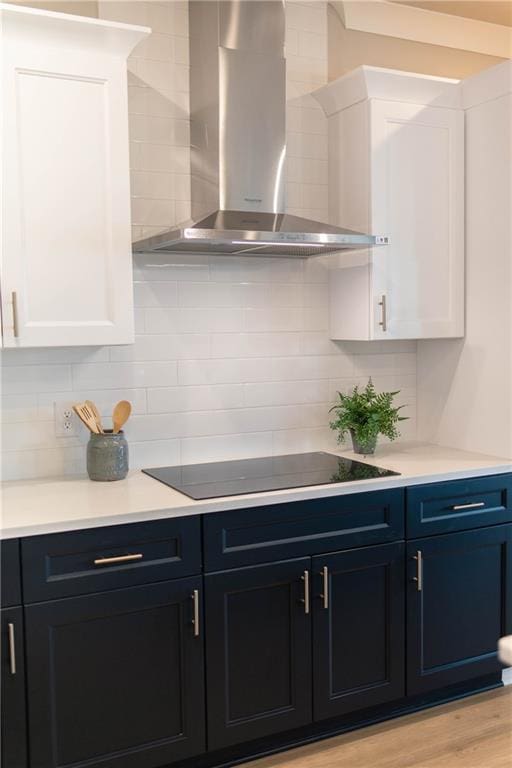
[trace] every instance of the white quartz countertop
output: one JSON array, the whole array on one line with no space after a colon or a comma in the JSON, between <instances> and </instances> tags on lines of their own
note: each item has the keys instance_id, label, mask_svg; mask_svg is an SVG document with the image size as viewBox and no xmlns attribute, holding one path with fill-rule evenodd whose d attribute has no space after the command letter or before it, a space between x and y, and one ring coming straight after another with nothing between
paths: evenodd
<instances>
[{"instance_id":1,"label":"white quartz countertop","mask_svg":"<svg viewBox=\"0 0 512 768\"><path fill-rule=\"evenodd\" d=\"M85 476L2 483L1 489L2 504L0 538L27 536L198 514L340 495L502 473L512 472L512 460L466 452L432 445L403 444L379 447L374 456L365 458L346 451L336 453L399 472L399 476L277 491L196 501L135 470L125 480L109 483L92 482Z\"/></svg>"}]
</instances>

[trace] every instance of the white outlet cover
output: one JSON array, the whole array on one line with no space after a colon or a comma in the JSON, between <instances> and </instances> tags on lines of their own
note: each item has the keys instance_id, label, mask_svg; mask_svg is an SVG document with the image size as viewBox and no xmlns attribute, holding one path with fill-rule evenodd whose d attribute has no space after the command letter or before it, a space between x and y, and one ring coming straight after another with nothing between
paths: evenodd
<instances>
[{"instance_id":1,"label":"white outlet cover","mask_svg":"<svg viewBox=\"0 0 512 768\"><path fill-rule=\"evenodd\" d=\"M54 402L54 412L55 434L58 437L73 437L77 435L78 429L77 418L72 408L73 402Z\"/></svg>"}]
</instances>

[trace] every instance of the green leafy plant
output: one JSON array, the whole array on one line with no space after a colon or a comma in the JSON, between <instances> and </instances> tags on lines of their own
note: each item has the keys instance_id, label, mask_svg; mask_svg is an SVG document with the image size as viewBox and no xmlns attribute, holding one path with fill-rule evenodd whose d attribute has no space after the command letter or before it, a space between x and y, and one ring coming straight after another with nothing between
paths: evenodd
<instances>
[{"instance_id":1,"label":"green leafy plant","mask_svg":"<svg viewBox=\"0 0 512 768\"><path fill-rule=\"evenodd\" d=\"M350 395L338 392L339 401L329 411L335 413L335 417L330 423L330 427L338 432L338 442L343 442L348 431L352 436L356 452L370 453L374 451L378 435L381 434L393 440L399 436L398 423L408 418L400 415L400 410L405 406L393 406L393 400L400 391L378 393L375 388L370 378L364 390L355 385Z\"/></svg>"}]
</instances>

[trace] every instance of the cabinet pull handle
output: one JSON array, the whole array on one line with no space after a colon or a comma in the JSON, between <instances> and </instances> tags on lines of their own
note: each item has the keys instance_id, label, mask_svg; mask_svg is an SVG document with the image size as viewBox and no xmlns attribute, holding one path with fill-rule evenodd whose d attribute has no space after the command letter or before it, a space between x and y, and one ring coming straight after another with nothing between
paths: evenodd
<instances>
[{"instance_id":1,"label":"cabinet pull handle","mask_svg":"<svg viewBox=\"0 0 512 768\"><path fill-rule=\"evenodd\" d=\"M142 553L137 553L135 554L128 554L120 556L98 558L94 560L94 565L99 566L120 563L140 560L144 557Z\"/></svg>"},{"instance_id":2,"label":"cabinet pull handle","mask_svg":"<svg viewBox=\"0 0 512 768\"><path fill-rule=\"evenodd\" d=\"M10 671L11 675L16 675L16 660L15 637L15 629L13 623L8 623L9 652L10 666Z\"/></svg>"},{"instance_id":3,"label":"cabinet pull handle","mask_svg":"<svg viewBox=\"0 0 512 768\"><path fill-rule=\"evenodd\" d=\"M475 502L473 503L469 503L454 505L451 508L453 511L462 510L481 508L485 506L485 502Z\"/></svg>"},{"instance_id":4,"label":"cabinet pull handle","mask_svg":"<svg viewBox=\"0 0 512 768\"><path fill-rule=\"evenodd\" d=\"M200 631L199 603L199 590L194 589L191 597L193 601L193 618L192 622L194 627L194 637L199 637Z\"/></svg>"},{"instance_id":5,"label":"cabinet pull handle","mask_svg":"<svg viewBox=\"0 0 512 768\"><path fill-rule=\"evenodd\" d=\"M17 292L13 291L11 295L12 303L12 310L13 330L13 334L14 338L18 338L19 336L18 307L17 302Z\"/></svg>"},{"instance_id":6,"label":"cabinet pull handle","mask_svg":"<svg viewBox=\"0 0 512 768\"><path fill-rule=\"evenodd\" d=\"M379 324L382 328L382 331L385 332L387 331L387 314L386 295L381 295L381 299L379 305L381 308L381 319Z\"/></svg>"},{"instance_id":7,"label":"cabinet pull handle","mask_svg":"<svg viewBox=\"0 0 512 768\"><path fill-rule=\"evenodd\" d=\"M323 601L323 609L329 609L329 574L328 567L324 566L321 573L323 580L323 591L320 596Z\"/></svg>"},{"instance_id":8,"label":"cabinet pull handle","mask_svg":"<svg viewBox=\"0 0 512 768\"><path fill-rule=\"evenodd\" d=\"M416 560L417 568L417 575L413 579L416 583L418 592L422 592L423 582L423 562L422 553L419 549L413 559Z\"/></svg>"},{"instance_id":9,"label":"cabinet pull handle","mask_svg":"<svg viewBox=\"0 0 512 768\"><path fill-rule=\"evenodd\" d=\"M304 605L304 613L309 615L310 611L310 597L309 574L309 570L304 570L303 577L302 575L301 579L304 583L304 597L301 601Z\"/></svg>"}]
</instances>

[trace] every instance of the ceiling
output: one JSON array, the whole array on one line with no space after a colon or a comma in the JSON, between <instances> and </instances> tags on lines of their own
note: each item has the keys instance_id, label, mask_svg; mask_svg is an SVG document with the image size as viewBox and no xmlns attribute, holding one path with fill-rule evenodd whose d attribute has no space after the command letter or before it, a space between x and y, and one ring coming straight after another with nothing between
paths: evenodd
<instances>
[{"instance_id":1,"label":"ceiling","mask_svg":"<svg viewBox=\"0 0 512 768\"><path fill-rule=\"evenodd\" d=\"M512 27L512 0L392 0L401 4L417 7L428 10L455 15Z\"/></svg>"}]
</instances>

